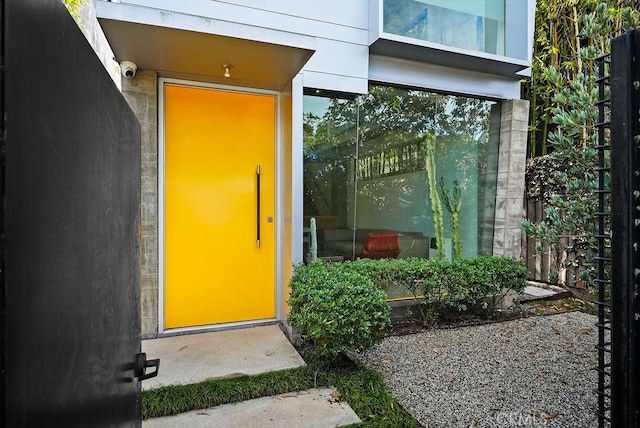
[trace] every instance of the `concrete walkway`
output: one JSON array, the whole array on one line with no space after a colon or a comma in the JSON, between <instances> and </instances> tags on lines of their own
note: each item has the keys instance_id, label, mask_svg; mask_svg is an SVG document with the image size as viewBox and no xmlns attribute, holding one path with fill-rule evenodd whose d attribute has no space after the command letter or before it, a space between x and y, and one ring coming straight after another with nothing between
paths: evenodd
<instances>
[{"instance_id":1,"label":"concrete walkway","mask_svg":"<svg viewBox=\"0 0 640 428\"><path fill-rule=\"evenodd\" d=\"M336 402L332 399L333 389L329 388L324 388L278 395L273 397L267 397L190 412L174 416L151 419L143 422L143 428L193 428L216 427L239 428L255 427L266 428L323 428L336 427L361 422L359 418L347 404L342 402Z\"/></svg>"},{"instance_id":2,"label":"concrete walkway","mask_svg":"<svg viewBox=\"0 0 640 428\"><path fill-rule=\"evenodd\" d=\"M248 328L169 337L142 341L142 349L149 359L160 358L159 376L143 381L143 390L168 385L195 383L210 379L250 375L281 370L302 366L306 364L277 325L271 325Z\"/></svg>"},{"instance_id":3,"label":"concrete walkway","mask_svg":"<svg viewBox=\"0 0 640 428\"><path fill-rule=\"evenodd\" d=\"M146 340L142 342L142 349L150 359L160 358L159 376L144 381L142 386L145 390L167 385L195 383L210 379L235 377L288 369L306 365L303 360L277 325L257 327ZM284 394L194 411L172 416L145 420L142 424L143 428L196 427L334 427L360 422L359 418L346 403L336 402L332 396L334 389L325 388Z\"/></svg>"}]
</instances>

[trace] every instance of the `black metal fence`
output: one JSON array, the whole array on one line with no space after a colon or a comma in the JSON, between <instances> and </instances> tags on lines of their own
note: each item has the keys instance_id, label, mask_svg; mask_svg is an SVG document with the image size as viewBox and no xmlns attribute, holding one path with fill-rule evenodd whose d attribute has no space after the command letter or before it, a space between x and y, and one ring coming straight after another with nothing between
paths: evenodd
<instances>
[{"instance_id":1,"label":"black metal fence","mask_svg":"<svg viewBox=\"0 0 640 428\"><path fill-rule=\"evenodd\" d=\"M610 56L606 55L598 59L597 63L598 71L597 83L599 92L598 109L598 122L596 126L598 131L598 165L597 169L599 187L597 191L599 206L597 214L598 222L597 241L598 239L597 272L596 284L598 288L597 292L598 316L598 342L596 346L598 353L598 365L596 369L598 376L598 386L596 392L598 396L598 413L599 427L609 426L611 419L611 310L610 300L611 282L610 276L611 269L611 232L610 227L611 221L610 207L611 202L610 179L610 111L611 107L610 96Z\"/></svg>"},{"instance_id":2,"label":"black metal fence","mask_svg":"<svg viewBox=\"0 0 640 428\"><path fill-rule=\"evenodd\" d=\"M599 318L600 340L598 345L599 355L599 426L626 427L640 427L640 342L638 337L640 330L640 91L640 30L632 30L612 41L610 58L602 58L600 69L600 120L599 129L600 145L600 229L598 233L600 244L598 262L599 305L600 309ZM610 217L605 211L609 201L611 209ZM609 178L611 192L607 194ZM610 104L607 100L610 85ZM607 78L610 63L610 74Z\"/></svg>"}]
</instances>

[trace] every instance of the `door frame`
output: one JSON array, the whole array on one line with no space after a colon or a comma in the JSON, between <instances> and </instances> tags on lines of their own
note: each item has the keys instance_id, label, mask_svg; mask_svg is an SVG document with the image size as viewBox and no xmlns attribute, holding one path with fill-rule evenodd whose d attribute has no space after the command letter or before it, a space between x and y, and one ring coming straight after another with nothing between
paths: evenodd
<instances>
[{"instance_id":1,"label":"door frame","mask_svg":"<svg viewBox=\"0 0 640 428\"><path fill-rule=\"evenodd\" d=\"M282 97L280 92L275 91L171 78L161 78L158 81L158 231L158 337L189 333L194 333L229 329L278 323L282 308L282 250L281 246L283 229L284 209L282 189L283 175L283 141L281 129L282 125ZM165 152L165 109L164 88L165 84L201 89L209 89L249 95L267 95L275 97L275 184L275 237L274 241L275 261L274 294L275 304L274 309L275 317L271 319L265 319L185 327L166 329L164 304L165 300Z\"/></svg>"}]
</instances>

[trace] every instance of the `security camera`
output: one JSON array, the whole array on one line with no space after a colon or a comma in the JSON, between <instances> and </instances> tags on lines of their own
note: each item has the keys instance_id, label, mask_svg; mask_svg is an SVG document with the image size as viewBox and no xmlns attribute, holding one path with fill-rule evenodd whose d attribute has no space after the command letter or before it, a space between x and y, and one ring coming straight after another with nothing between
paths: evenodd
<instances>
[{"instance_id":1,"label":"security camera","mask_svg":"<svg viewBox=\"0 0 640 428\"><path fill-rule=\"evenodd\" d=\"M134 63L130 61L121 61L120 64L122 76L126 78L127 79L132 79L136 74L137 69L137 65Z\"/></svg>"}]
</instances>

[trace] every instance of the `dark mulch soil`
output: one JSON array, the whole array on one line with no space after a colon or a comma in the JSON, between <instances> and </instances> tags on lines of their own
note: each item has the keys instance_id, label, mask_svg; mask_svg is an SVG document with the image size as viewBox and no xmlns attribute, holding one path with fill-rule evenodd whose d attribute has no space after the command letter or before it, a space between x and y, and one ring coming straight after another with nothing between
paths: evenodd
<instances>
[{"instance_id":1,"label":"dark mulch soil","mask_svg":"<svg viewBox=\"0 0 640 428\"><path fill-rule=\"evenodd\" d=\"M533 316L550 315L574 311L579 311L592 314L597 314L594 304L575 298L557 299L545 299L530 301L517 306L509 311L499 312L492 317L488 317L483 313L444 314L436 325L431 325L414 318L404 318L394 319L391 326L381 332L381 337L400 336L418 333L435 329L447 329L501 322Z\"/></svg>"}]
</instances>

